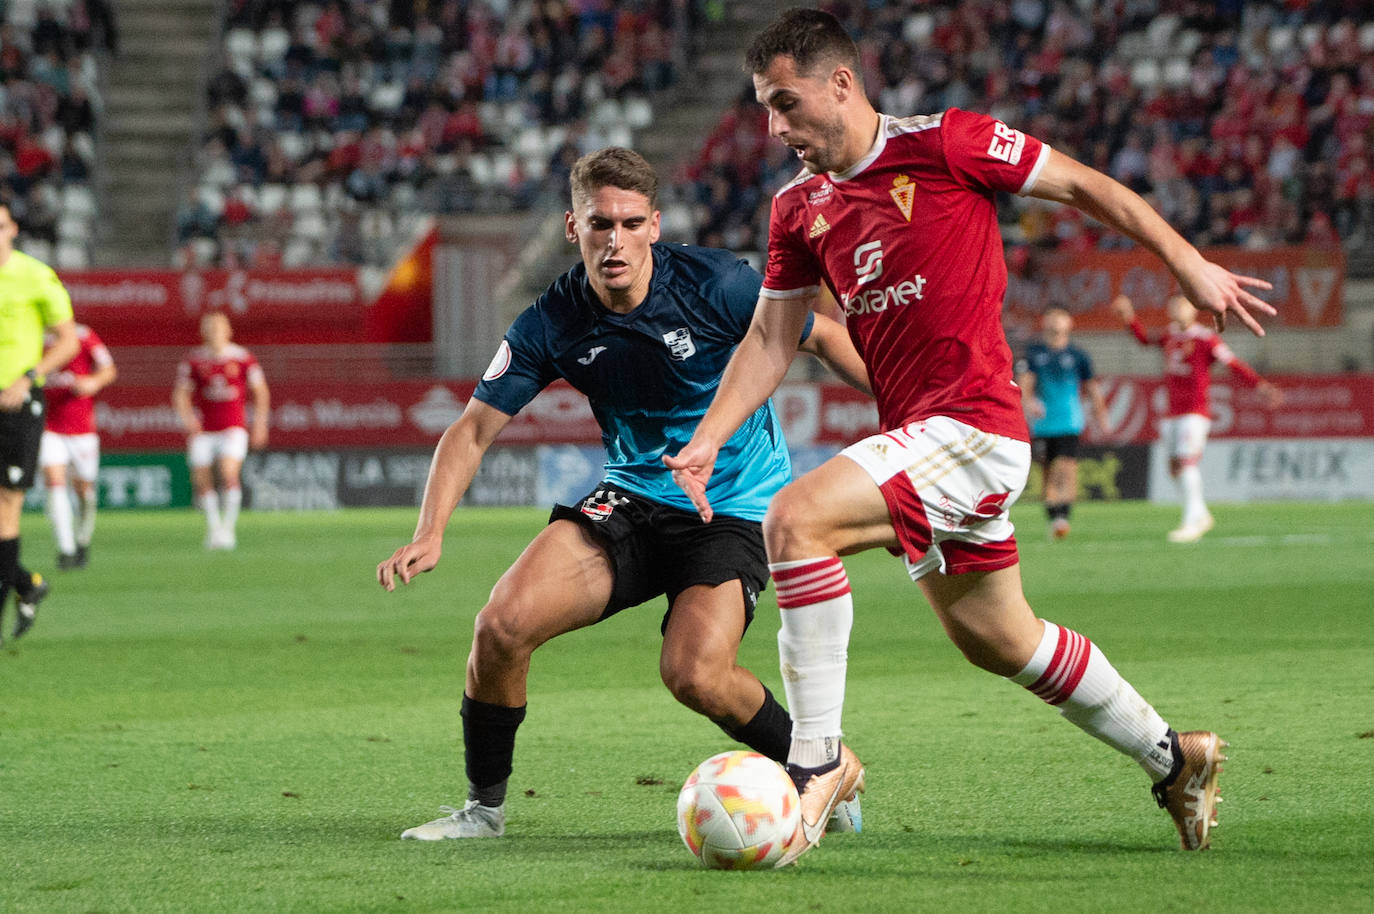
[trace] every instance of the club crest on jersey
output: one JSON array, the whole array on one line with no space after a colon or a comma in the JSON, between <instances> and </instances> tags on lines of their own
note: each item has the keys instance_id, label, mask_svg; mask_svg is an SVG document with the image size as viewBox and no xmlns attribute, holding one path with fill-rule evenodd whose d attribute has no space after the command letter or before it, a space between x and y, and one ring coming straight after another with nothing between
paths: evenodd
<instances>
[{"instance_id":1,"label":"club crest on jersey","mask_svg":"<svg viewBox=\"0 0 1374 914\"><path fill-rule=\"evenodd\" d=\"M911 220L914 201L915 186L907 175L901 173L893 181L893 186L890 190L890 195L907 221Z\"/></svg>"},{"instance_id":2,"label":"club crest on jersey","mask_svg":"<svg viewBox=\"0 0 1374 914\"><path fill-rule=\"evenodd\" d=\"M695 354L696 349L688 328L683 327L662 335L663 340L667 344L671 356L674 360L683 361Z\"/></svg>"},{"instance_id":3,"label":"club crest on jersey","mask_svg":"<svg viewBox=\"0 0 1374 914\"><path fill-rule=\"evenodd\" d=\"M619 495L614 490L600 489L584 500L580 507L580 512L595 522L603 522L611 517L616 507L628 503L629 499Z\"/></svg>"},{"instance_id":4,"label":"club crest on jersey","mask_svg":"<svg viewBox=\"0 0 1374 914\"><path fill-rule=\"evenodd\" d=\"M831 225L827 222L822 214L817 214L816 218L810 228L809 233L809 237L813 239L818 237L830 229Z\"/></svg>"}]
</instances>

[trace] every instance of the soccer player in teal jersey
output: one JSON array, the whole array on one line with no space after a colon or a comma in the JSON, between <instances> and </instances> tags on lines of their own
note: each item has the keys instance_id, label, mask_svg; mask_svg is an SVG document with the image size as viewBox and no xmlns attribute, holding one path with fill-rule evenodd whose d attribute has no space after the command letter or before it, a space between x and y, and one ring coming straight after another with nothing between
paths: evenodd
<instances>
[{"instance_id":1,"label":"soccer player in teal jersey","mask_svg":"<svg viewBox=\"0 0 1374 914\"><path fill-rule=\"evenodd\" d=\"M20 564L20 530L24 492L34 481L45 416L42 387L45 375L66 365L79 351L70 298L52 268L12 247L19 230L8 206L0 202L0 613L12 588L16 592L17 616L12 635L18 639L33 624L38 606L49 590L41 575L29 571ZM52 331L54 344L44 352L44 331Z\"/></svg>"},{"instance_id":2,"label":"soccer player in teal jersey","mask_svg":"<svg viewBox=\"0 0 1374 914\"><path fill-rule=\"evenodd\" d=\"M580 249L582 259L514 321L463 414L443 435L436 449L413 540L377 566L378 581L389 591L439 563L444 529L496 435L541 389L561 377L588 397L608 454L603 480L575 506L556 506L547 525L499 581L476 619L462 705L468 800L464 807L401 834L419 840L501 836L516 731L525 716L527 676L532 654L543 642L664 594L668 599L659 664L661 679L679 701L718 724L729 736L780 762L787 756L791 718L762 683L736 662L737 648L768 577L761 525L770 497L790 479L789 457L772 403L761 405L721 450L710 493L722 512L705 525L660 460L683 446L715 395L722 371L751 322L762 278L728 251L658 243L657 178L648 163L631 151L613 147L581 158L571 173L572 209L565 216L565 237ZM815 315L792 346L818 355L851 384L868 391L867 374L842 325ZM855 827L856 806L839 826Z\"/></svg>"},{"instance_id":3,"label":"soccer player in teal jersey","mask_svg":"<svg viewBox=\"0 0 1374 914\"><path fill-rule=\"evenodd\" d=\"M1083 398L1085 393L1092 405L1094 421L1098 429L1106 429L1106 404L1087 352L1071 342L1072 316L1063 308L1051 308L1042 316L1043 339L1030 344L1017 366L1017 379L1022 392L1023 405L1031 424L1033 456L1042 468L1043 500L1053 539L1062 539L1069 534L1071 510L1077 495L1077 460L1080 437L1085 428Z\"/></svg>"}]
</instances>

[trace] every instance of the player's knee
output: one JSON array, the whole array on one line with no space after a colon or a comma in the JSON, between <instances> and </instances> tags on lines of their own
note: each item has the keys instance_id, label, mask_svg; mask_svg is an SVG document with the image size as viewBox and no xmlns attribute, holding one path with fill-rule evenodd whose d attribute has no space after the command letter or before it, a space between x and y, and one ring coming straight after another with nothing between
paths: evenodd
<instances>
[{"instance_id":1,"label":"player's knee","mask_svg":"<svg viewBox=\"0 0 1374 914\"><path fill-rule=\"evenodd\" d=\"M495 593L492 600L477 615L474 625L473 658L480 667L488 664L505 665L533 651L534 645L517 621L519 614L508 612L509 604L495 602Z\"/></svg>"},{"instance_id":2,"label":"player's knee","mask_svg":"<svg viewBox=\"0 0 1374 914\"><path fill-rule=\"evenodd\" d=\"M811 545L817 538L820 532L814 523L815 513L811 508L808 500L798 489L788 486L779 491L768 508L763 524L763 533L768 554L771 561L785 561L801 557L809 557L813 550Z\"/></svg>"},{"instance_id":3,"label":"player's knee","mask_svg":"<svg viewBox=\"0 0 1374 914\"><path fill-rule=\"evenodd\" d=\"M724 703L719 684L727 679L709 664L697 658L662 662L660 666L660 674L663 682L675 699L688 708L714 719L723 713Z\"/></svg>"}]
</instances>

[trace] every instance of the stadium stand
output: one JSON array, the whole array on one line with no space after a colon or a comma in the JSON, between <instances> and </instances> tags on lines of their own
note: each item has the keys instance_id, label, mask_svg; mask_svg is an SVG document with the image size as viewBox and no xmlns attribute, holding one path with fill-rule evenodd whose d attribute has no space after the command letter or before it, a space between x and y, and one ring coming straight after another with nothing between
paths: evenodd
<instances>
[{"instance_id":1,"label":"stadium stand","mask_svg":"<svg viewBox=\"0 0 1374 914\"><path fill-rule=\"evenodd\" d=\"M292 0L231 0L226 9L220 66L207 87L208 124L198 153L197 180L177 214L176 234L184 266L288 266L327 263L385 266L419 214L528 209L550 186L561 191L569 166L582 151L610 144L632 145L634 132L653 122L650 94L674 82L675 50L690 28L694 5L674 2L455 0L437 3L296 2Z\"/></svg>"},{"instance_id":2,"label":"stadium stand","mask_svg":"<svg viewBox=\"0 0 1374 914\"><path fill-rule=\"evenodd\" d=\"M19 245L29 253L59 268L83 267L90 263L97 204L94 182L100 115L100 54L114 50L116 38L111 10L103 0L6 0L0 22L0 194L21 226Z\"/></svg>"},{"instance_id":3,"label":"stadium stand","mask_svg":"<svg viewBox=\"0 0 1374 914\"><path fill-rule=\"evenodd\" d=\"M1184 0L1026 0L1009 4L982 0L823 4L859 36L866 85L879 109L898 116L961 107L988 112L1113 175L1145 196L1196 244L1264 247L1280 244L1374 246L1374 26L1365 3L1348 0L1266 0L1205 4ZM756 251L766 237L769 195L798 170L784 148L767 137L767 123L746 86L737 105L728 110L683 175L699 242ZM1005 237L1012 243L1075 251L1124 245L1072 210L1019 199L1002 208Z\"/></svg>"}]
</instances>

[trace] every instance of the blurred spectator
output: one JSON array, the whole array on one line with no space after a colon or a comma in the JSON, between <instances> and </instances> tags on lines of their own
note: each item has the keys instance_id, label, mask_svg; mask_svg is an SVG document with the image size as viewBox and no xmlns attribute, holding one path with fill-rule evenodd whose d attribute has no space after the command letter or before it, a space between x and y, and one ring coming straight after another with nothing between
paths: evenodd
<instances>
[{"instance_id":1,"label":"blurred spectator","mask_svg":"<svg viewBox=\"0 0 1374 914\"><path fill-rule=\"evenodd\" d=\"M821 4L843 20L860 47L866 90L883 111L900 117L962 107L991 114L1114 176L1141 194L1198 243L1262 246L1314 240L1353 247L1374 241L1374 25L1362 4L1340 0L1260 0L1204 4L1189 0L900 0L888 3L829 2ZM770 194L799 170L793 159L776 173L757 168L737 130L753 100L748 85L682 175L695 211L697 243L721 243L727 227L746 223L745 237L765 238ZM1057 219L1037 201L1019 199L1001 209L1009 242L1074 249L1127 246L1130 242L1082 221ZM766 139L766 126L755 123L756 137Z\"/></svg>"},{"instance_id":2,"label":"blurred spectator","mask_svg":"<svg viewBox=\"0 0 1374 914\"><path fill-rule=\"evenodd\" d=\"M293 0L227 0L222 63L207 85L208 122L197 158L200 189L188 198L178 218L177 237L206 241L177 255L205 265L256 256L255 237L281 225L281 199L290 223L277 243L287 266L324 259L380 265L390 262L394 238L406 236L404 222L426 208L439 211L528 208L546 194L564 195L567 165L590 145L631 144L633 128L646 125L651 114L644 94L666 88L676 75L675 48L683 44L698 0L433 0L429 2L334 0L302 4Z\"/></svg>"}]
</instances>

